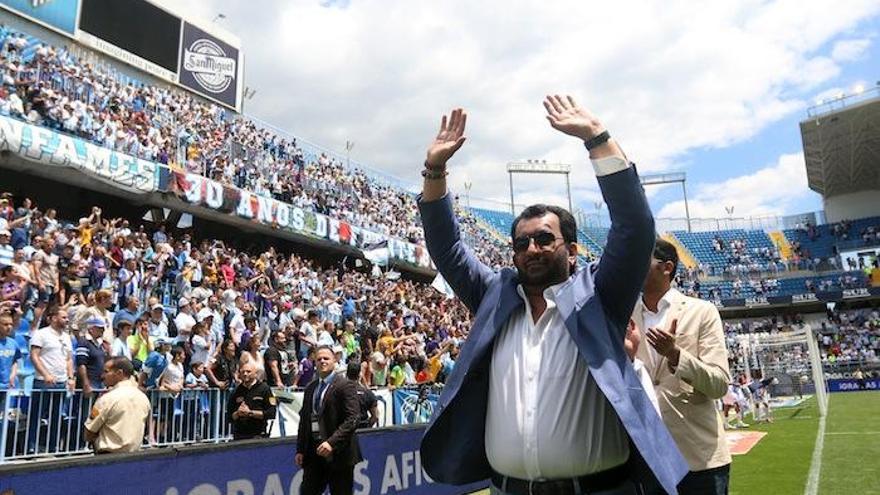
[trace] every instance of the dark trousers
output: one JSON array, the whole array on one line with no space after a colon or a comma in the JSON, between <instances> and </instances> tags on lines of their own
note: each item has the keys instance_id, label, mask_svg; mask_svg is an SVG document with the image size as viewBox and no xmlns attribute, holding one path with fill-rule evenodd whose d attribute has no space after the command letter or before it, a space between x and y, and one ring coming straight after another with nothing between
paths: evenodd
<instances>
[{"instance_id":1,"label":"dark trousers","mask_svg":"<svg viewBox=\"0 0 880 495\"><path fill-rule=\"evenodd\" d=\"M354 465L348 465L341 466L327 462L322 458L312 459L303 467L303 479L300 491L301 495L320 495L324 493L324 489L329 485L331 495L351 495L353 492L353 477Z\"/></svg>"},{"instance_id":2,"label":"dark trousers","mask_svg":"<svg viewBox=\"0 0 880 495\"><path fill-rule=\"evenodd\" d=\"M706 470L689 472L679 484L678 489L680 495L728 495L730 471L730 464Z\"/></svg>"}]
</instances>

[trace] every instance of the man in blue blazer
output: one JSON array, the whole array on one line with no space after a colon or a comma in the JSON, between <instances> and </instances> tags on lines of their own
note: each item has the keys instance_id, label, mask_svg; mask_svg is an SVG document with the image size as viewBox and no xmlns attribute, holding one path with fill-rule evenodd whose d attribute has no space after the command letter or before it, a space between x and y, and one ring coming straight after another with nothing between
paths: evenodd
<instances>
[{"instance_id":1,"label":"man in blue blazer","mask_svg":"<svg viewBox=\"0 0 880 495\"><path fill-rule=\"evenodd\" d=\"M459 485L491 478L493 494L640 494L647 488L674 492L689 468L642 387L623 348L625 330L648 269L655 237L653 218L635 169L597 118L569 97L549 96L543 101L552 128L582 140L589 152L612 222L602 260L577 271L576 225L570 213L556 206L534 205L525 209L511 226L515 270L507 268L494 272L478 260L462 241L446 186L447 162L465 141L466 114L461 108L442 118L440 131L428 149L419 204L428 251L440 272L473 315L473 325L421 444L421 463L435 481Z\"/></svg>"}]
</instances>

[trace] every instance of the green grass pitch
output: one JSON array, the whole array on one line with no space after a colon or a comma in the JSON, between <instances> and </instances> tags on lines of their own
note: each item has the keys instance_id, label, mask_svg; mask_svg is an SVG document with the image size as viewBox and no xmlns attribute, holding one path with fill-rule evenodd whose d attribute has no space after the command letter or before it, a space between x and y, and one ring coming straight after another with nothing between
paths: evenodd
<instances>
[{"instance_id":1,"label":"green grass pitch","mask_svg":"<svg viewBox=\"0 0 880 495\"><path fill-rule=\"evenodd\" d=\"M829 394L829 413L827 419L819 482L819 494L880 495L880 392L849 392ZM818 409L813 399L800 406L774 410L775 422L771 424L753 424L749 430L769 432L748 454L734 457L731 475L730 495L758 494L785 495L804 495L819 423Z\"/></svg>"}]
</instances>

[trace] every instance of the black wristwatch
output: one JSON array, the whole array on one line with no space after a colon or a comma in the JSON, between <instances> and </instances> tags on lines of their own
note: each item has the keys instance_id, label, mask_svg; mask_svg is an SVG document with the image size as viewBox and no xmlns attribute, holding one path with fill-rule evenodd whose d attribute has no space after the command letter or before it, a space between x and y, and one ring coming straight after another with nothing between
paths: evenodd
<instances>
[{"instance_id":1,"label":"black wristwatch","mask_svg":"<svg viewBox=\"0 0 880 495\"><path fill-rule=\"evenodd\" d=\"M601 145L606 143L611 137L608 131L607 130L603 131L603 132L584 142L586 149L589 151Z\"/></svg>"}]
</instances>

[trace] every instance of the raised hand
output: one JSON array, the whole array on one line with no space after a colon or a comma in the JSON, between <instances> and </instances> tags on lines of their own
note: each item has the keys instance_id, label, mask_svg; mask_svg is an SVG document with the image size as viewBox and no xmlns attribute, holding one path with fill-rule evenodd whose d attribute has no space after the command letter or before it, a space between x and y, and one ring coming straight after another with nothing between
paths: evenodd
<instances>
[{"instance_id":1,"label":"raised hand","mask_svg":"<svg viewBox=\"0 0 880 495\"><path fill-rule=\"evenodd\" d=\"M548 113L547 118L553 128L559 131L586 141L603 132L605 128L594 115L587 110L579 106L571 96L554 95L545 97L543 104Z\"/></svg>"},{"instance_id":2,"label":"raised hand","mask_svg":"<svg viewBox=\"0 0 880 495\"><path fill-rule=\"evenodd\" d=\"M631 318L627 326L624 343L624 347L627 354L631 361L634 360L639 348L641 337L635 321Z\"/></svg>"},{"instance_id":3,"label":"raised hand","mask_svg":"<svg viewBox=\"0 0 880 495\"><path fill-rule=\"evenodd\" d=\"M430 168L440 168L445 167L446 163L463 144L465 141L464 133L467 119L467 115L462 108L456 108L451 113L448 119L446 115L442 117L440 129L435 139L428 147L426 160L427 164Z\"/></svg>"}]
</instances>

